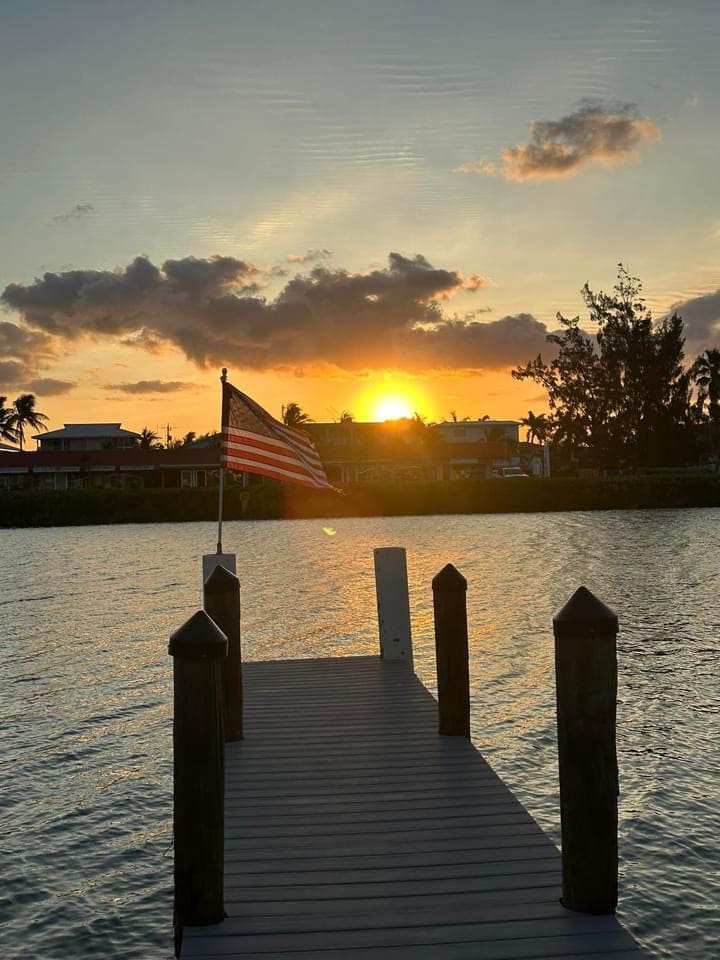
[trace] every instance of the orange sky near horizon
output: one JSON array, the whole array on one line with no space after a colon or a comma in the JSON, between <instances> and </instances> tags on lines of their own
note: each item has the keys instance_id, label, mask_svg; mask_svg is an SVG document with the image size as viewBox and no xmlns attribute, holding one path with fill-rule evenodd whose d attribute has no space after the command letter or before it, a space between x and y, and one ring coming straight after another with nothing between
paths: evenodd
<instances>
[{"instance_id":1,"label":"orange sky near horizon","mask_svg":"<svg viewBox=\"0 0 720 960\"><path fill-rule=\"evenodd\" d=\"M464 376L454 373L414 376L395 371L379 371L360 376L345 374L329 378L324 374L302 376L272 372L261 373L229 369L228 379L279 418L283 404L294 400L316 421L335 421L347 410L359 421L376 420L417 413L434 422L449 419L453 410L459 418L479 419L486 414L497 419L518 419L526 415L528 409L542 413L547 407L536 385L512 381L509 370ZM82 391L76 389L61 396L37 397L37 407L49 416L49 430L70 422L121 422L125 428L139 432L146 425L164 437L169 423L172 437L179 438L190 430L199 434L220 428L220 370L199 370L170 349L162 358L163 380L188 384L185 388L170 393L132 394L107 388L108 383L150 380L154 373L146 358L124 348L130 356L97 366L98 356L91 358L90 372L85 374ZM80 352L62 366L62 373L72 379L86 361ZM126 358L136 363L125 366Z\"/></svg>"}]
</instances>

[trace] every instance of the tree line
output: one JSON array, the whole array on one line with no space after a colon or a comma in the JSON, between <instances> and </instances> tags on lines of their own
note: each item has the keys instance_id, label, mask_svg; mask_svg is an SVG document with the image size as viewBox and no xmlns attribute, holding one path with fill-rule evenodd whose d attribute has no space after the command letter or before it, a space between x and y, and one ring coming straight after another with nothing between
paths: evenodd
<instances>
[{"instance_id":1,"label":"tree line","mask_svg":"<svg viewBox=\"0 0 720 960\"><path fill-rule=\"evenodd\" d=\"M528 414L524 421L530 440L552 441L560 465L582 465L613 470L679 465L717 458L720 417L720 350L710 347L689 364L685 362L684 320L676 313L656 323L641 294L643 284L619 263L617 281L611 294L593 292L586 283L581 292L595 333L581 329L579 317L569 319L558 313L558 331L547 335L555 355L547 362L541 355L512 371L513 379L534 381L546 391L549 414Z\"/></svg>"}]
</instances>

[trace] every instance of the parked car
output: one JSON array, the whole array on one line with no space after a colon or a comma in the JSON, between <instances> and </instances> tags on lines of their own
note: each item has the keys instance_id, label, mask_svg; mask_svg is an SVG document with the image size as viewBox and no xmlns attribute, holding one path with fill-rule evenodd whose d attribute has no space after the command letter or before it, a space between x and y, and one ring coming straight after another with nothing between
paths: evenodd
<instances>
[{"instance_id":1,"label":"parked car","mask_svg":"<svg viewBox=\"0 0 720 960\"><path fill-rule=\"evenodd\" d=\"M522 468L515 466L506 466L493 471L492 477L496 479L511 479L522 478L529 479L529 475L522 470Z\"/></svg>"}]
</instances>

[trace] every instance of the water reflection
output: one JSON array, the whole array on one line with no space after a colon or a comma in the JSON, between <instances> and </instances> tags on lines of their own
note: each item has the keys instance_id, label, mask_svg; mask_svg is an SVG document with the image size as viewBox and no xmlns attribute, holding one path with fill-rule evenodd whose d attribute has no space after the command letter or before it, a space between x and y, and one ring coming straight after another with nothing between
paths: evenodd
<instances>
[{"instance_id":1,"label":"water reflection","mask_svg":"<svg viewBox=\"0 0 720 960\"><path fill-rule=\"evenodd\" d=\"M621 778L622 917L656 955L681 960L706 960L712 953L709 939L720 918L718 888L718 684L717 542L720 537L720 510L588 514L374 519L228 524L225 544L236 553L242 586L244 655L249 659L369 654L377 652L372 547L402 544L408 548L416 671L431 689L435 681L431 578L444 563L453 562L468 579L473 736L505 779L554 838L558 832L551 619L579 583L585 583L620 614L619 747ZM22 930L32 954L49 959L66 956L69 942L84 956L162 958L171 956L170 743L170 664L166 651L167 635L200 605L200 553L213 545L211 525L3 531L1 631L8 652L1 665L3 742L0 769L5 787L0 802L7 825L1 952L12 957Z\"/></svg>"}]
</instances>

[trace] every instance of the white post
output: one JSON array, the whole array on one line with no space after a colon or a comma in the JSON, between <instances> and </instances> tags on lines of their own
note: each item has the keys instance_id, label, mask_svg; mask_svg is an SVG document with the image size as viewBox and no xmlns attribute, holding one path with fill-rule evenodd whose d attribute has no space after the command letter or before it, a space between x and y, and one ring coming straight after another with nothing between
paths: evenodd
<instances>
[{"instance_id":1,"label":"white post","mask_svg":"<svg viewBox=\"0 0 720 960\"><path fill-rule=\"evenodd\" d=\"M202 555L202 573L203 585L217 566L222 566L226 568L233 574L237 575L236 564L236 555L225 553L215 553Z\"/></svg>"},{"instance_id":2,"label":"white post","mask_svg":"<svg viewBox=\"0 0 720 960\"><path fill-rule=\"evenodd\" d=\"M404 659L413 669L413 659L406 554L405 549L400 547L384 547L374 549L374 561L381 656L385 659Z\"/></svg>"}]
</instances>

